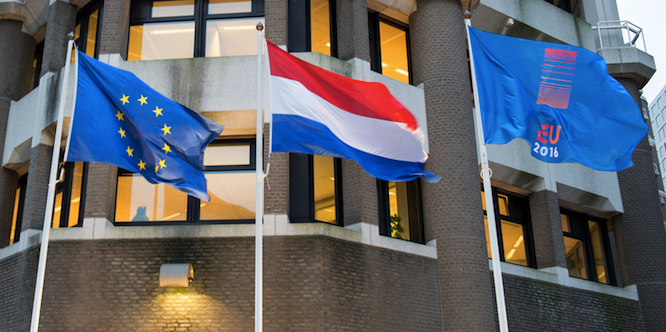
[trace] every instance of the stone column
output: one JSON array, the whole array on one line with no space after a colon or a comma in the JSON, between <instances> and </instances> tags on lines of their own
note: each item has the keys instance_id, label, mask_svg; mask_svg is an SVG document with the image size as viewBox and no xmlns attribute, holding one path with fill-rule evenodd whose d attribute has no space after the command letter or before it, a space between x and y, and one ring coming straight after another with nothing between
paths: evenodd
<instances>
[{"instance_id":1,"label":"stone column","mask_svg":"<svg viewBox=\"0 0 666 332\"><path fill-rule=\"evenodd\" d=\"M265 35L267 39L277 45L287 45L288 27L288 0L265 0Z\"/></svg>"},{"instance_id":2,"label":"stone column","mask_svg":"<svg viewBox=\"0 0 666 332\"><path fill-rule=\"evenodd\" d=\"M336 0L336 13L337 29L338 51L338 58L344 61L354 58L370 61L369 44L368 15L367 0Z\"/></svg>"},{"instance_id":3,"label":"stone column","mask_svg":"<svg viewBox=\"0 0 666 332\"><path fill-rule=\"evenodd\" d=\"M127 59L130 21L130 0L105 0L102 16L101 29L99 42L100 42L99 54L120 54L123 59Z\"/></svg>"},{"instance_id":4,"label":"stone column","mask_svg":"<svg viewBox=\"0 0 666 332\"><path fill-rule=\"evenodd\" d=\"M557 193L549 190L543 190L532 194L529 198L531 220L533 232L537 267L540 269L552 267L561 267L567 270L566 253L563 237L563 233L561 224L559 203Z\"/></svg>"},{"instance_id":5,"label":"stone column","mask_svg":"<svg viewBox=\"0 0 666 332\"><path fill-rule=\"evenodd\" d=\"M29 91L31 64L35 50L35 43L33 38L22 32L22 22L14 20L0 20L0 45L4 45L0 50L0 97L0 157L4 154L5 137L10 106L12 100L19 100ZM18 181L18 173L2 168L0 172L0 248L7 246L9 242L9 234L11 230L12 214L15 192Z\"/></svg>"},{"instance_id":6,"label":"stone column","mask_svg":"<svg viewBox=\"0 0 666 332\"><path fill-rule=\"evenodd\" d=\"M343 197L343 203L344 225L347 226L361 222L376 225L378 225L378 209L377 186L377 180L362 169L354 160L342 159Z\"/></svg>"},{"instance_id":7,"label":"stone column","mask_svg":"<svg viewBox=\"0 0 666 332\"><path fill-rule=\"evenodd\" d=\"M624 213L614 219L615 236L622 279L624 285L637 285L646 331L661 331L666 325L666 307L663 302L666 297L666 233L661 216L659 197L654 177L650 147L646 136L636 148L633 154L634 166L617 173L623 205ZM616 78L632 96L639 106L640 98L639 85L635 80L628 78Z\"/></svg>"},{"instance_id":8,"label":"stone column","mask_svg":"<svg viewBox=\"0 0 666 332\"><path fill-rule=\"evenodd\" d=\"M488 262L481 199L479 192L479 169L476 151L470 81L470 74L466 51L467 47L465 28L460 0L417 0L417 11L410 16L411 53L414 84L423 84L425 95L430 155L425 169L442 176L442 180L435 184L422 182L424 222L426 241L436 240L438 257L439 281L442 303L444 331L492 331L496 329L497 322L491 275Z\"/></svg>"},{"instance_id":9,"label":"stone column","mask_svg":"<svg viewBox=\"0 0 666 332\"><path fill-rule=\"evenodd\" d=\"M76 20L77 7L67 2L56 0L50 5L46 28L46 33L44 41L44 47L41 74L42 76L49 72L55 72L64 67L67 50L68 39L67 36L69 33L74 31Z\"/></svg>"},{"instance_id":10,"label":"stone column","mask_svg":"<svg viewBox=\"0 0 666 332\"><path fill-rule=\"evenodd\" d=\"M22 230L24 231L30 229L42 230L46 205L51 161L53 150L53 145L40 144L32 147L30 158L23 217Z\"/></svg>"}]
</instances>

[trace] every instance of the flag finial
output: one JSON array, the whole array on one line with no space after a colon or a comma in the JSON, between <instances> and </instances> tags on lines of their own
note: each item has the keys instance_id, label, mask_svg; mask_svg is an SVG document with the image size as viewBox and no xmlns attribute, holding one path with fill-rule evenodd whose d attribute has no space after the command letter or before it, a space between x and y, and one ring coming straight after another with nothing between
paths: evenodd
<instances>
[{"instance_id":1,"label":"flag finial","mask_svg":"<svg viewBox=\"0 0 666 332\"><path fill-rule=\"evenodd\" d=\"M257 22L256 29L259 31L263 30L264 27L262 23L260 21L258 24Z\"/></svg>"}]
</instances>

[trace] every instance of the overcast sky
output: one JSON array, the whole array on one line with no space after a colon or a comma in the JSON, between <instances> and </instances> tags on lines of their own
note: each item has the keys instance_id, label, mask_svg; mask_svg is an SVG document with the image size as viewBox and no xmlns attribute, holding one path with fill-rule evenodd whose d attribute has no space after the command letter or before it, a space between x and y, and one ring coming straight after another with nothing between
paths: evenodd
<instances>
[{"instance_id":1,"label":"overcast sky","mask_svg":"<svg viewBox=\"0 0 666 332\"><path fill-rule=\"evenodd\" d=\"M626 20L631 22L642 28L648 53L654 57L656 63L657 71L643 89L643 96L651 103L656 96L666 84L666 0L616 0L621 21Z\"/></svg>"}]
</instances>

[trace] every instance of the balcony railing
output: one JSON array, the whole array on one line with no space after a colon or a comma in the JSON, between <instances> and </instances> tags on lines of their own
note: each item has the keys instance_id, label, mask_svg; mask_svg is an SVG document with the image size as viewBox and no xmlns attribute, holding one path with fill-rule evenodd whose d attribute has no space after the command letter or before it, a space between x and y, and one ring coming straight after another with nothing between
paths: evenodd
<instances>
[{"instance_id":1,"label":"balcony railing","mask_svg":"<svg viewBox=\"0 0 666 332\"><path fill-rule=\"evenodd\" d=\"M599 34L600 48L624 46L639 48L637 44L642 44L642 51L647 53L647 51L643 33L641 28L631 22L623 20L619 20L615 21L600 21L592 29L597 30L598 34ZM622 43L617 42L621 36ZM639 38L641 42L639 43Z\"/></svg>"}]
</instances>

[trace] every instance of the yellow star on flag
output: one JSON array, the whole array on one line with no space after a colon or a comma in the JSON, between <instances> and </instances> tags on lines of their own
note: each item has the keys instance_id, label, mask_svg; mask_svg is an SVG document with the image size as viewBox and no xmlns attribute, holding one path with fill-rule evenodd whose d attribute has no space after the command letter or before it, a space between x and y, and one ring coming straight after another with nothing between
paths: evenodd
<instances>
[{"instance_id":1,"label":"yellow star on flag","mask_svg":"<svg viewBox=\"0 0 666 332\"><path fill-rule=\"evenodd\" d=\"M162 168L166 168L167 166L165 164L165 160L161 160L160 158L159 163L160 169Z\"/></svg>"},{"instance_id":2,"label":"yellow star on flag","mask_svg":"<svg viewBox=\"0 0 666 332\"><path fill-rule=\"evenodd\" d=\"M140 96L142 97L137 100L141 103L141 107L143 104L147 104L147 100L146 102L147 97L145 97L142 95Z\"/></svg>"},{"instance_id":3,"label":"yellow star on flag","mask_svg":"<svg viewBox=\"0 0 666 332\"><path fill-rule=\"evenodd\" d=\"M171 128L171 126L167 126L165 123L164 126L161 130L165 133L162 135L171 134L170 130Z\"/></svg>"},{"instance_id":4,"label":"yellow star on flag","mask_svg":"<svg viewBox=\"0 0 666 332\"><path fill-rule=\"evenodd\" d=\"M155 164L154 169L155 173L157 173L159 169L159 165L157 164Z\"/></svg>"},{"instance_id":5,"label":"yellow star on flag","mask_svg":"<svg viewBox=\"0 0 666 332\"><path fill-rule=\"evenodd\" d=\"M128 101L129 96L125 96L123 93L123 97L120 100L122 101L123 105L127 103L129 103L129 99Z\"/></svg>"},{"instance_id":6,"label":"yellow star on flag","mask_svg":"<svg viewBox=\"0 0 666 332\"><path fill-rule=\"evenodd\" d=\"M163 148L161 149L165 151L165 154L168 154L169 152L173 152L172 151L169 146L165 143Z\"/></svg>"},{"instance_id":7,"label":"yellow star on flag","mask_svg":"<svg viewBox=\"0 0 666 332\"><path fill-rule=\"evenodd\" d=\"M123 127L121 127L118 132L120 133L121 137L122 139L122 137L126 137L125 131L121 128Z\"/></svg>"},{"instance_id":8,"label":"yellow star on flag","mask_svg":"<svg viewBox=\"0 0 666 332\"><path fill-rule=\"evenodd\" d=\"M146 169L145 166L147 164L140 159L140 163L139 161L138 165L140 169L140 170L144 170Z\"/></svg>"},{"instance_id":9,"label":"yellow star on flag","mask_svg":"<svg viewBox=\"0 0 666 332\"><path fill-rule=\"evenodd\" d=\"M135 151L128 146L126 150L126 151L128 154L128 156L133 157L133 151Z\"/></svg>"},{"instance_id":10,"label":"yellow star on flag","mask_svg":"<svg viewBox=\"0 0 666 332\"><path fill-rule=\"evenodd\" d=\"M156 114L156 118L157 117L161 115L163 115L162 112L163 109L160 108L156 106L156 109L152 111Z\"/></svg>"},{"instance_id":11,"label":"yellow star on flag","mask_svg":"<svg viewBox=\"0 0 666 332\"><path fill-rule=\"evenodd\" d=\"M123 115L124 117L124 115L119 109L115 115L118 119L118 121L124 121Z\"/></svg>"}]
</instances>

